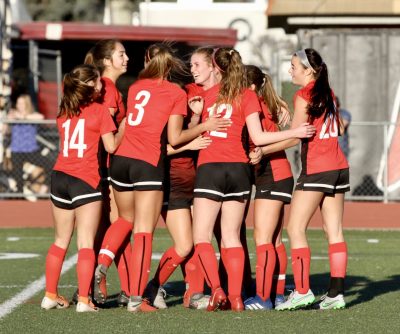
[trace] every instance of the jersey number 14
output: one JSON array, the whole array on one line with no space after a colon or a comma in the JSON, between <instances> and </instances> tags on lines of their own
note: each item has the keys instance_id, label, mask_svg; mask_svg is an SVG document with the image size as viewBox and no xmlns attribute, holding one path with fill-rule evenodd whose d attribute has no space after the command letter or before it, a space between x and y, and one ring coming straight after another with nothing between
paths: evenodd
<instances>
[{"instance_id":1,"label":"jersey number 14","mask_svg":"<svg viewBox=\"0 0 400 334\"><path fill-rule=\"evenodd\" d=\"M82 158L85 150L87 149L87 144L84 143L85 119L79 119L75 127L72 132L70 137L70 132L71 120L69 119L61 125L64 130L63 154L63 156L68 158L69 154L69 150L76 149L78 158Z\"/></svg>"}]
</instances>

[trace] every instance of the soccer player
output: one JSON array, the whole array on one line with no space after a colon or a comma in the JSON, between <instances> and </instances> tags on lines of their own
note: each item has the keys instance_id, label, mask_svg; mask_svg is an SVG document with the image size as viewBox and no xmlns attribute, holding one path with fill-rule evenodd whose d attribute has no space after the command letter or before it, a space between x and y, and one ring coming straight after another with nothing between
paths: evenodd
<instances>
[{"instance_id":1,"label":"soccer player","mask_svg":"<svg viewBox=\"0 0 400 334\"><path fill-rule=\"evenodd\" d=\"M244 307L241 296L244 260L244 253L240 239L239 233L243 218L245 208L250 192L250 168L248 164L248 158L242 144L242 132L246 124L253 142L258 146L294 137L308 137L314 134L314 127L304 124L295 130L291 130L271 133L263 132L259 117L260 106L256 93L246 88L246 83L244 79L244 67L239 54L236 50L229 48L219 48L214 51L212 59L215 67L221 76L221 83L209 89L198 103L204 104L203 115L220 115L225 118L232 118L232 126L224 131L212 131L208 134L212 139L212 143L206 148L200 151L194 193L193 231L195 247L195 252L207 282L211 289L212 294L207 310L212 311L222 307L226 302L226 296L220 285L217 261L211 242L212 233L217 216L221 211L221 257L228 274L228 288L229 300L232 310L241 311Z\"/></svg>"},{"instance_id":2,"label":"soccer player","mask_svg":"<svg viewBox=\"0 0 400 334\"><path fill-rule=\"evenodd\" d=\"M103 86L102 93L102 104L108 108L117 126L125 116L126 112L121 93L117 90L116 83L119 77L126 72L129 59L123 45L120 41L113 39L107 39L99 41L90 49L85 58L85 63L94 65L99 69ZM109 179L108 171L109 165L109 156L102 145L99 151L100 165L100 169L102 180L103 206L102 217L96 237L95 244L96 255L101 248L101 244L105 233L110 224L117 220L118 216L118 212ZM120 250L116 255L114 261L117 267L121 290L119 295L117 301L120 306L126 306L129 299L129 277L128 268L130 261L131 250L130 235L129 235ZM106 283L104 280L101 285L101 289L94 289L94 299L100 304L104 303L107 296Z\"/></svg>"},{"instance_id":3,"label":"soccer player","mask_svg":"<svg viewBox=\"0 0 400 334\"><path fill-rule=\"evenodd\" d=\"M151 263L152 241L153 232L161 211L163 195L164 166L163 162L166 149L166 139L173 146L188 142L208 130L226 129L230 121L211 116L206 122L186 130L182 129L184 118L187 112L187 98L185 92L177 85L167 80L173 72L185 72L183 62L175 56L173 51L167 44L153 44L145 51L145 67L139 74L139 80L129 87L127 106L127 121L126 131L120 146L111 160L110 175L119 214L119 218L107 231L99 257L95 276L102 276L94 282L102 281L115 254L132 229L134 221L133 245L130 269L130 300L128 304L128 311L155 311L154 307L147 302L142 296L147 283Z\"/></svg>"},{"instance_id":4,"label":"soccer player","mask_svg":"<svg viewBox=\"0 0 400 334\"><path fill-rule=\"evenodd\" d=\"M275 306L284 301L285 278L287 263L287 255L282 239L284 204L290 203L294 184L290 164L287 159L284 150L268 155L268 146L263 147L257 147L250 153L251 163L255 164L255 180L256 188L254 208L254 236L257 257L256 268L256 295L248 299L244 302L246 309L253 310L267 310L272 309L273 305L270 298L272 292L275 296L274 302ZM251 89L255 91L259 97L262 111L260 115L262 126L265 131L274 132L279 131L279 117L284 109L284 116L289 115L287 103L279 97L273 87L271 78L257 67L252 65L246 65L246 73L247 83ZM277 277L275 284L276 291L271 291L274 278L274 271Z\"/></svg>"},{"instance_id":5,"label":"soccer player","mask_svg":"<svg viewBox=\"0 0 400 334\"><path fill-rule=\"evenodd\" d=\"M295 283L295 291L291 294L286 302L277 306L276 310L289 310L304 307L313 303L315 298L310 288L309 278L311 254L306 235L307 225L319 206L323 220L323 227L329 243L330 281L327 293L315 307L321 309L337 309L345 307L344 295L344 281L347 263L347 247L343 236L342 223L344 207L344 193L350 189L349 182L349 168L348 163L338 143L338 137L340 133L339 116L334 100L334 96L329 83L327 65L316 50L310 48L297 51L292 57L290 71L293 83L301 87L294 96L294 116L292 127L306 121L315 125L317 131L314 137L302 140L301 156L302 170L295 187L287 229L291 247L292 266ZM299 140L292 140L286 143L281 143L280 149L295 145Z\"/></svg>"},{"instance_id":6,"label":"soccer player","mask_svg":"<svg viewBox=\"0 0 400 334\"><path fill-rule=\"evenodd\" d=\"M51 176L51 198L55 229L55 240L48 252L46 259L46 293L41 304L42 309L61 309L70 306L64 297L58 295L57 287L65 255L75 227L77 231L78 259L77 268L79 297L76 312L94 312L98 310L91 302L88 295L93 276L95 261L95 255L93 245L101 214L102 196L99 185L100 181L99 166L97 156L100 137L108 153L114 152L121 140L125 122L121 124L119 132L114 136L115 126L108 109L102 105L93 101L99 97L102 86L99 72L93 65L80 65L64 76L63 85L64 94L61 101L57 122L61 145L59 154Z\"/></svg>"}]
</instances>

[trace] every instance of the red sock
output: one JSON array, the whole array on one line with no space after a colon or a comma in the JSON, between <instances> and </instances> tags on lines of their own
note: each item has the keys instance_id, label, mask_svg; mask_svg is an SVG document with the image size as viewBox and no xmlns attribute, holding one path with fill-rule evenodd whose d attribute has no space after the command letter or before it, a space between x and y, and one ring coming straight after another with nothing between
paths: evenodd
<instances>
[{"instance_id":1,"label":"red sock","mask_svg":"<svg viewBox=\"0 0 400 334\"><path fill-rule=\"evenodd\" d=\"M128 236L122 246L121 252L117 253L114 261L117 267L121 290L125 292L129 297L129 267L131 260L132 249L130 239L131 235L129 232Z\"/></svg>"},{"instance_id":2,"label":"red sock","mask_svg":"<svg viewBox=\"0 0 400 334\"><path fill-rule=\"evenodd\" d=\"M228 293L229 297L237 297L241 296L242 285L243 279L244 266L245 256L244 252L243 247L231 247L229 248L221 248L221 257L227 272L228 282Z\"/></svg>"},{"instance_id":3,"label":"red sock","mask_svg":"<svg viewBox=\"0 0 400 334\"><path fill-rule=\"evenodd\" d=\"M257 258L256 269L256 289L257 295L263 299L264 301L270 298L273 274L275 268L276 258L275 249L272 244L264 244L256 247Z\"/></svg>"},{"instance_id":4,"label":"red sock","mask_svg":"<svg viewBox=\"0 0 400 334\"><path fill-rule=\"evenodd\" d=\"M345 242L339 242L341 243L330 244L329 247L329 257L330 265L331 277L337 277L344 278L346 274L347 262L348 255L347 250L347 246Z\"/></svg>"},{"instance_id":5,"label":"red sock","mask_svg":"<svg viewBox=\"0 0 400 334\"><path fill-rule=\"evenodd\" d=\"M310 247L305 248L291 249L292 263L292 268L294 277L295 285L296 290L300 293L303 294L307 293L309 289L309 284L310 262L311 258Z\"/></svg>"},{"instance_id":6,"label":"red sock","mask_svg":"<svg viewBox=\"0 0 400 334\"><path fill-rule=\"evenodd\" d=\"M54 244L52 244L49 249L46 258L45 277L46 275L46 291L53 294L57 294L57 288L60 275L63 263L67 250L59 247Z\"/></svg>"},{"instance_id":7,"label":"red sock","mask_svg":"<svg viewBox=\"0 0 400 334\"><path fill-rule=\"evenodd\" d=\"M151 264L152 246L152 233L135 233L131 259L130 272L130 296L142 296L148 280L150 269Z\"/></svg>"},{"instance_id":8,"label":"red sock","mask_svg":"<svg viewBox=\"0 0 400 334\"><path fill-rule=\"evenodd\" d=\"M189 296L190 296L196 293L203 293L204 291L204 283L205 279L199 264L198 257L193 254L188 260L185 265L185 282L187 283L188 287L188 292Z\"/></svg>"},{"instance_id":9,"label":"red sock","mask_svg":"<svg viewBox=\"0 0 400 334\"><path fill-rule=\"evenodd\" d=\"M114 259L116 253L117 253L124 241L132 230L133 224L119 217L108 229L104 237L101 249L99 253L98 260L98 264L105 265L103 266L109 267Z\"/></svg>"},{"instance_id":10,"label":"red sock","mask_svg":"<svg viewBox=\"0 0 400 334\"><path fill-rule=\"evenodd\" d=\"M220 280L218 274L218 265L217 260L214 249L211 243L200 243L195 246L195 256L197 257L199 265L208 284L211 288L213 293L215 289L220 287Z\"/></svg>"},{"instance_id":11,"label":"red sock","mask_svg":"<svg viewBox=\"0 0 400 334\"><path fill-rule=\"evenodd\" d=\"M279 295L283 295L284 293L285 288L285 284L287 265L287 255L285 246L283 243L281 244L275 248L277 259L274 272L274 286L276 286L276 294Z\"/></svg>"},{"instance_id":12,"label":"red sock","mask_svg":"<svg viewBox=\"0 0 400 334\"><path fill-rule=\"evenodd\" d=\"M80 297L87 298L89 294L89 290L92 282L94 272L95 262L95 254L93 249L87 248L83 248L78 251L77 271L79 296Z\"/></svg>"},{"instance_id":13,"label":"red sock","mask_svg":"<svg viewBox=\"0 0 400 334\"><path fill-rule=\"evenodd\" d=\"M163 255L161 259L155 275L154 280L157 284L162 285L165 283L178 266L182 263L185 258L178 255L176 252L174 247L170 247Z\"/></svg>"}]
</instances>

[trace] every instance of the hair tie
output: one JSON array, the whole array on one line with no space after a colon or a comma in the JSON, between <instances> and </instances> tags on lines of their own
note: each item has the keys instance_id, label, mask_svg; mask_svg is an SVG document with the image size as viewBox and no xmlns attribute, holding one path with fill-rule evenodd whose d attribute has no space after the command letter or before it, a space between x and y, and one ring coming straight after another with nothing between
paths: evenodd
<instances>
[{"instance_id":1,"label":"hair tie","mask_svg":"<svg viewBox=\"0 0 400 334\"><path fill-rule=\"evenodd\" d=\"M229 55L231 55L231 57L234 51L234 49L232 49L229 51Z\"/></svg>"},{"instance_id":2,"label":"hair tie","mask_svg":"<svg viewBox=\"0 0 400 334\"><path fill-rule=\"evenodd\" d=\"M216 49L214 49L213 53L211 59L212 57L212 63L215 68L222 73L223 72L225 71L221 69L218 65L215 60L215 56L216 52L220 49L218 48Z\"/></svg>"},{"instance_id":3,"label":"hair tie","mask_svg":"<svg viewBox=\"0 0 400 334\"><path fill-rule=\"evenodd\" d=\"M307 55L304 48L300 50L295 52L295 55L299 58L301 62L305 67L310 68L315 74L316 72L316 71L311 65L308 59Z\"/></svg>"}]
</instances>

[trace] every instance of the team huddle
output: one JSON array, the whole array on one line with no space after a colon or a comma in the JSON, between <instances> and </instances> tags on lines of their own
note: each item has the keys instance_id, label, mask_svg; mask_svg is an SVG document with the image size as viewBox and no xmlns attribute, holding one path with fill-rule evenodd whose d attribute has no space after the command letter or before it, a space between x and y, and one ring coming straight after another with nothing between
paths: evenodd
<instances>
[{"instance_id":1,"label":"team huddle","mask_svg":"<svg viewBox=\"0 0 400 334\"><path fill-rule=\"evenodd\" d=\"M292 118L287 104L274 90L270 77L255 66L243 64L240 55L235 49L203 47L191 53L190 72L194 82L185 85L175 78L187 76L189 72L186 65L167 44L153 44L145 52L144 67L128 91L126 110L115 81L127 70L128 57L122 44L116 40L101 40L86 55L85 64L78 66L64 76L62 97L57 122L60 139L60 151L51 176L51 197L55 229L55 239L46 256L46 292L41 304L42 309L65 309L71 304L57 290L63 262L75 227L77 231L78 258L77 265L78 289L76 299L76 312L96 312L107 300L107 272L113 261L117 267L121 290L117 302L131 312L149 312L167 308L162 287L177 268L181 267L186 285L183 301L185 307L194 309L243 311L248 310L290 310L312 306L318 309L344 309L344 281L347 264L347 249L342 230L344 193L349 190L349 165L338 144L342 124L328 79L328 70L319 53L312 49L299 50L293 55L290 70L293 84L300 86L294 97L294 112ZM326 294L317 302L309 283L311 255L306 236L307 225L319 206L323 219L323 228L329 244L330 281ZM150 278L153 233L161 214L174 244L163 253L154 276ZM255 287L253 281L247 246L245 221L253 184L255 185L254 208L254 239L256 248ZM284 205L291 203L287 229L290 243L295 289L289 296L284 297L287 254L282 239ZM285 149L301 143L302 171L295 184ZM213 234L217 240L220 256L219 264L212 243ZM206 296L204 289L205 282L212 292Z\"/></svg>"}]
</instances>

